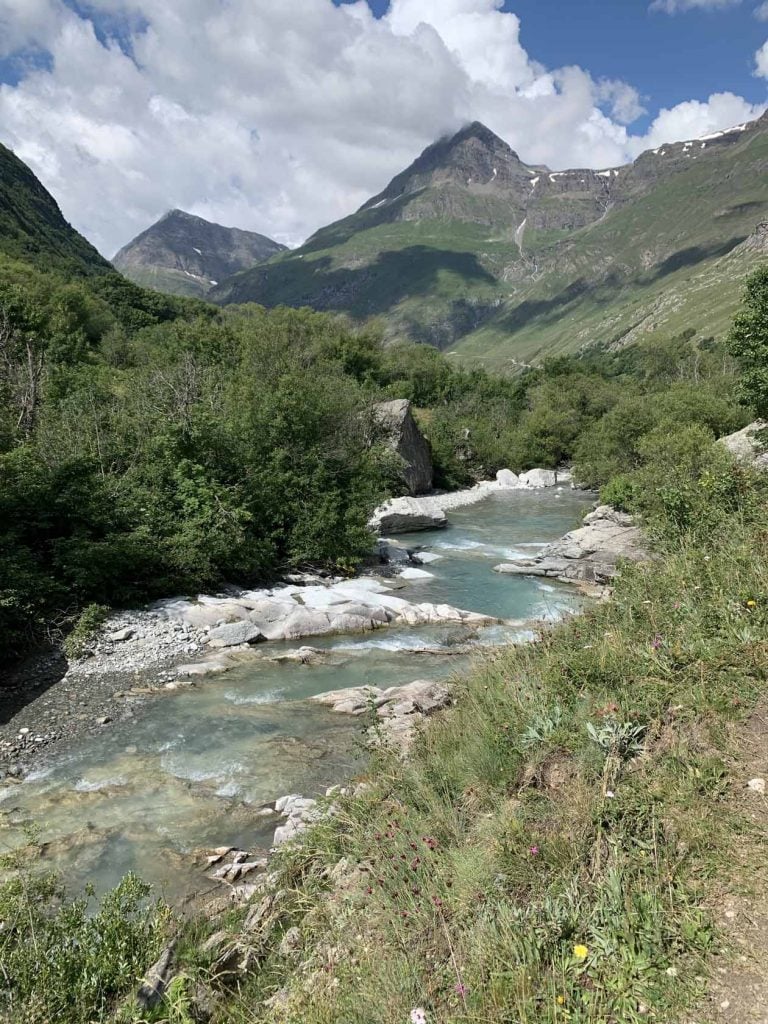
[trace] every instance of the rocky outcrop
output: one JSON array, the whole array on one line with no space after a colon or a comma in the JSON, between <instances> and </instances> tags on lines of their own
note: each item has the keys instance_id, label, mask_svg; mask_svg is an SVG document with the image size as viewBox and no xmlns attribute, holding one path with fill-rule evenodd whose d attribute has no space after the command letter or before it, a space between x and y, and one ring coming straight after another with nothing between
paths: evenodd
<instances>
[{"instance_id":1,"label":"rocky outcrop","mask_svg":"<svg viewBox=\"0 0 768 1024\"><path fill-rule=\"evenodd\" d=\"M310 699L314 701L331 707L334 712L360 716L368 713L376 715L377 722L369 728L368 733L373 742L387 744L403 754L408 750L415 736L416 728L426 716L451 705L450 691L445 685L429 680L418 680L409 684L382 689L375 687L360 687L324 693Z\"/></svg>"},{"instance_id":2,"label":"rocky outcrop","mask_svg":"<svg viewBox=\"0 0 768 1024\"><path fill-rule=\"evenodd\" d=\"M400 460L400 474L411 495L418 495L430 491L433 485L433 465L429 447L414 419L409 400L402 399L381 403L374 408L374 415L377 423L387 437L389 444Z\"/></svg>"},{"instance_id":3,"label":"rocky outcrop","mask_svg":"<svg viewBox=\"0 0 768 1024\"><path fill-rule=\"evenodd\" d=\"M739 431L719 439L719 443L725 447L736 459L760 469L768 469L768 453L765 449L766 446L758 441L757 435L768 428L768 423L758 420Z\"/></svg>"},{"instance_id":4,"label":"rocky outcrop","mask_svg":"<svg viewBox=\"0 0 768 1024\"><path fill-rule=\"evenodd\" d=\"M566 582L579 582L603 585L614 577L620 561L642 561L649 557L642 531L634 523L632 517L605 504L587 515L582 527L567 534L560 540L547 546L534 558L502 564L495 567L497 573L550 577Z\"/></svg>"}]
</instances>

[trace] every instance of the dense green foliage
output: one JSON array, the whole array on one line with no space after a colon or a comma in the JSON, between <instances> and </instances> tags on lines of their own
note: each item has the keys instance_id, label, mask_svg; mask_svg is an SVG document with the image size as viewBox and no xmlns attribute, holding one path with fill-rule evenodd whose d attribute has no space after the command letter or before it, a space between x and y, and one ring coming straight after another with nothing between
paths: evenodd
<instances>
[{"instance_id":1,"label":"dense green foliage","mask_svg":"<svg viewBox=\"0 0 768 1024\"><path fill-rule=\"evenodd\" d=\"M712 436L737 428L748 419L735 400L733 362L714 342L690 335L614 353L596 348L582 356L557 359L510 379L461 368L430 347L407 344L385 347L377 333L355 331L340 319L301 310L234 307L224 310L143 291L111 274L75 281L6 259L0 278L0 629L6 658L51 629L56 633L89 604L115 606L177 591L195 592L226 580L249 583L302 563L347 566L371 549L366 523L375 503L399 486L392 460L374 429L371 410L378 399L411 398L433 450L438 487L460 487L508 467L517 471L575 460L580 481L595 487L644 463L646 438L683 422Z\"/></svg>"},{"instance_id":2,"label":"dense green foliage","mask_svg":"<svg viewBox=\"0 0 768 1024\"><path fill-rule=\"evenodd\" d=\"M733 353L741 362L743 369L741 391L745 399L761 418L768 418L768 267L764 266L748 279L744 307L735 319L730 335L730 346Z\"/></svg>"},{"instance_id":3,"label":"dense green foliage","mask_svg":"<svg viewBox=\"0 0 768 1024\"><path fill-rule=\"evenodd\" d=\"M18 868L0 887L0 916L3 926L0 936L0 959L3 969L3 983L0 989L0 1019L17 1024L89 1024L112 1017L119 1000L135 990L137 983L167 940L172 919L169 910L160 903L147 903L150 887L130 875L95 907L92 895L74 901L66 897L61 882L53 875L33 876Z\"/></svg>"}]
</instances>

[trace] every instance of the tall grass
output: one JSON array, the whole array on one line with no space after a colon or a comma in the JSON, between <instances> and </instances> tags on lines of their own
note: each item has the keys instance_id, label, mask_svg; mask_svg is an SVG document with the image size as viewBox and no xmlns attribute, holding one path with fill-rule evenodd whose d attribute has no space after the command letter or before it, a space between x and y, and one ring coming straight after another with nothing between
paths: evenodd
<instances>
[{"instance_id":1,"label":"tall grass","mask_svg":"<svg viewBox=\"0 0 768 1024\"><path fill-rule=\"evenodd\" d=\"M768 529L753 501L748 523L737 510L695 547L683 537L651 565L624 569L613 600L541 636L538 644L514 648L483 662L469 678L456 681L457 707L425 728L407 765L381 754L371 770L372 786L278 860L281 907L270 932L258 934L259 967L220 1018L236 1022L278 1020L300 1024L405 1024L417 1010L434 1022L629 1022L673 1018L694 1000L717 939L703 907L711 878L723 867L740 827L724 800L732 783L728 730L752 709L764 688L768 651ZM298 953L278 953L280 934L291 924L299 926L303 942Z\"/></svg>"}]
</instances>

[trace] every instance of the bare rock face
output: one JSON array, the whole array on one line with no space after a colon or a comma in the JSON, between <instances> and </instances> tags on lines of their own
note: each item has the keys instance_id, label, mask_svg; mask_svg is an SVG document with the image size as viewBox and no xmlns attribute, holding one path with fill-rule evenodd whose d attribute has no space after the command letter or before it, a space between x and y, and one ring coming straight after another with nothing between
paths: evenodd
<instances>
[{"instance_id":1,"label":"bare rock face","mask_svg":"<svg viewBox=\"0 0 768 1024\"><path fill-rule=\"evenodd\" d=\"M402 497L393 499L376 510L369 524L376 532L388 535L445 528L448 524L445 512L431 501L415 498Z\"/></svg>"},{"instance_id":2,"label":"bare rock face","mask_svg":"<svg viewBox=\"0 0 768 1024\"><path fill-rule=\"evenodd\" d=\"M753 465L755 468L768 469L768 451L764 451L757 438L758 432L768 429L768 423L761 421L756 421L741 430L720 439L719 443L725 447L737 460Z\"/></svg>"},{"instance_id":3,"label":"bare rock face","mask_svg":"<svg viewBox=\"0 0 768 1024\"><path fill-rule=\"evenodd\" d=\"M413 417L410 401L403 399L378 404L374 411L376 421L388 436L390 444L402 462L401 476L411 495L426 493L432 489L433 481L433 468L430 450Z\"/></svg>"},{"instance_id":4,"label":"bare rock face","mask_svg":"<svg viewBox=\"0 0 768 1024\"><path fill-rule=\"evenodd\" d=\"M584 526L567 534L560 540L547 546L536 557L496 566L494 571L507 574L551 577L565 582L606 583L615 575L619 561L643 561L649 557L642 532L634 523L632 517L604 504L585 517Z\"/></svg>"}]
</instances>

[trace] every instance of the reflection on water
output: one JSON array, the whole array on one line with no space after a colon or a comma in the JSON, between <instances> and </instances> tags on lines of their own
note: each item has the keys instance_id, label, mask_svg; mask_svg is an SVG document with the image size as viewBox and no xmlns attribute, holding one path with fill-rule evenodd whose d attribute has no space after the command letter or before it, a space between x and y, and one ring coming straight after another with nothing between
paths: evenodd
<instances>
[{"instance_id":1,"label":"reflection on water","mask_svg":"<svg viewBox=\"0 0 768 1024\"><path fill-rule=\"evenodd\" d=\"M531 635L523 624L469 630L462 626L391 629L360 636L328 637L311 641L325 656L312 665L271 662L268 657L301 644L265 644L226 675L210 677L191 689L158 698L133 722L116 723L27 777L22 785L0 788L0 810L3 816L2 844L6 849L24 842L25 826L39 826L47 864L63 868L75 887L89 880L100 890L115 884L126 871L135 870L175 900L200 887L201 879L190 855L199 848L230 844L253 850L268 846L276 820L258 813L266 803L289 791L315 795L361 768L361 722L306 702L307 697L329 690L362 685L390 686L420 678L442 679L467 668L466 644L493 645L525 639ZM394 583L403 597L422 602L444 603L510 620L554 619L577 607L576 594L550 583L492 573L493 565L516 554L529 557L537 547L575 526L590 502L590 497L563 489L556 493L502 493L470 508L452 511L449 529L397 538L409 546L428 549L444 557L428 566L430 578Z\"/></svg>"}]
</instances>

